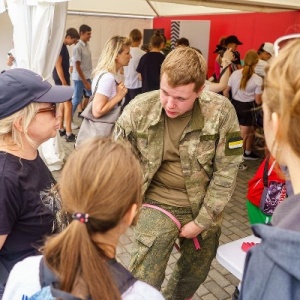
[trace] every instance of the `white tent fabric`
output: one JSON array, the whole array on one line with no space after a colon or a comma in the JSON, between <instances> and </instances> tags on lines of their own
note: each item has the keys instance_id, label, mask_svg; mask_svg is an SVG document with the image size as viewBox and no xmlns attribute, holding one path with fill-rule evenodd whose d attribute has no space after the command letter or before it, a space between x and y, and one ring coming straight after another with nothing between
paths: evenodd
<instances>
[{"instance_id":1,"label":"white tent fabric","mask_svg":"<svg viewBox=\"0 0 300 300\"><path fill-rule=\"evenodd\" d=\"M201 6L196 6L187 4L177 3L157 2L153 1L137 0L117 0L101 1L87 0L83 1L79 0L72 0L69 2L68 11L71 12L76 12L76 11L93 13L112 14L124 15L133 16L137 16L153 17L157 16L180 15L217 13L231 13L236 11L231 9L213 8Z\"/></svg>"},{"instance_id":2,"label":"white tent fabric","mask_svg":"<svg viewBox=\"0 0 300 300\"><path fill-rule=\"evenodd\" d=\"M67 2L54 3L56 1L16 0L7 0L7 7L9 16L13 25L13 35L15 51L18 62L18 67L29 69L39 74L46 79L50 78L61 47L65 30L65 25L67 10ZM44 143L39 148L40 154L51 171L61 169L65 155L64 151L60 142L59 134L55 138L51 139Z\"/></svg>"},{"instance_id":3,"label":"white tent fabric","mask_svg":"<svg viewBox=\"0 0 300 300\"><path fill-rule=\"evenodd\" d=\"M68 10L70 12L99 13L104 14L116 14L120 15L152 17L161 16L195 15L209 14L232 13L243 11L262 12L273 12L281 10L300 10L300 0L294 0L221 0L157 0L153 1L149 0L112 0L106 1L84 0L70 0Z\"/></svg>"},{"instance_id":4,"label":"white tent fabric","mask_svg":"<svg viewBox=\"0 0 300 300\"><path fill-rule=\"evenodd\" d=\"M22 0L9 0L7 3L9 16L13 25L14 31L13 37L16 56L18 59L18 67L29 69L39 74L44 78L47 79L51 78L53 69L60 50L64 34L67 6L67 2L58 3L42 2L35 4L32 3L28 4Z\"/></svg>"},{"instance_id":5,"label":"white tent fabric","mask_svg":"<svg viewBox=\"0 0 300 300\"><path fill-rule=\"evenodd\" d=\"M6 10L4 0L0 0L0 13L2 13Z\"/></svg>"},{"instance_id":6,"label":"white tent fabric","mask_svg":"<svg viewBox=\"0 0 300 300\"><path fill-rule=\"evenodd\" d=\"M207 14L230 13L243 11L268 12L272 12L280 10L300 10L300 0L213 0L156 0L111 0L107 1L97 0L70 0L68 10L70 12L98 13L103 14L116 14L120 15L152 17L161 16L196 15ZM25 0L23 1L55 2L64 0ZM4 0L0 0L0 14L4 9Z\"/></svg>"}]
</instances>

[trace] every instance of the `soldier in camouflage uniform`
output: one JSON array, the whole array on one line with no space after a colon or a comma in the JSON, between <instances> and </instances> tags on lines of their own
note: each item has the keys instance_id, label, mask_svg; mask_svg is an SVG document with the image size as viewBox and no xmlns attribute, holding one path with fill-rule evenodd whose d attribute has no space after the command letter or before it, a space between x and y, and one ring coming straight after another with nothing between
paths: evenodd
<instances>
[{"instance_id":1,"label":"soldier in camouflage uniform","mask_svg":"<svg viewBox=\"0 0 300 300\"><path fill-rule=\"evenodd\" d=\"M176 264L163 294L166 299L188 299L193 295L207 276L212 260L215 256L219 241L222 213L234 190L238 165L242 160L242 141L235 110L227 98L205 90L206 63L202 56L193 49L180 47L169 54L162 65L160 90L139 95L127 106L116 124L113 135L115 139L129 141L140 160L143 168L144 182L143 186L144 202L165 209L178 219L182 226L179 231L171 218L161 211L147 207L142 208L138 222L134 230L135 240L129 269L138 278L160 289L164 279L166 267L175 241L179 239L181 255ZM201 249L196 251L193 241L194 236L198 239Z\"/></svg>"}]
</instances>

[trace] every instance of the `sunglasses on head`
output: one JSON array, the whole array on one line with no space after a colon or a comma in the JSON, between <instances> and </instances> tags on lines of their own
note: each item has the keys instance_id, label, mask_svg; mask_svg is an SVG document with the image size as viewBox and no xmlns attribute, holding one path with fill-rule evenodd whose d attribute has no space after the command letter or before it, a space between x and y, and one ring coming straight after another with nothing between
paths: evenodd
<instances>
[{"instance_id":1,"label":"sunglasses on head","mask_svg":"<svg viewBox=\"0 0 300 300\"><path fill-rule=\"evenodd\" d=\"M279 51L289 42L295 39L299 39L300 37L300 33L294 33L296 34L291 34L283 36L277 39L274 43L274 52L275 56L278 56Z\"/></svg>"}]
</instances>

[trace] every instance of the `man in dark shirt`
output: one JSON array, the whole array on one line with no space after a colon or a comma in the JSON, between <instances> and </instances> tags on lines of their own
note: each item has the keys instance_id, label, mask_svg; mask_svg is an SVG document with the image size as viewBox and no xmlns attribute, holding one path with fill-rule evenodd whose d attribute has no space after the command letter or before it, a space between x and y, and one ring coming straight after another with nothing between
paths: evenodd
<instances>
[{"instance_id":1,"label":"man in dark shirt","mask_svg":"<svg viewBox=\"0 0 300 300\"><path fill-rule=\"evenodd\" d=\"M68 46L72 45L77 43L80 37L78 31L74 28L69 28L66 32L66 36L65 36L61 51L56 63L55 67L53 71L53 78L56 85L70 85L70 75L69 70L70 62L69 53L67 47ZM61 119L60 130L59 128L60 135L66 135L66 142L75 142L75 136L72 132L71 126L72 118L72 105L71 100L65 102L60 105L60 111L64 117ZM63 128L63 122L65 122L66 129Z\"/></svg>"}]
</instances>

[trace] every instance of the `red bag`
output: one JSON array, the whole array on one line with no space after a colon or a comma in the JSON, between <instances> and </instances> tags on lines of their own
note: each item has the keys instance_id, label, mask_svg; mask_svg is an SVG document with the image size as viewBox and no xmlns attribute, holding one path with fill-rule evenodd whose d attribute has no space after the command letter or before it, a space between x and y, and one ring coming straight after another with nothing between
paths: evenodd
<instances>
[{"instance_id":1,"label":"red bag","mask_svg":"<svg viewBox=\"0 0 300 300\"><path fill-rule=\"evenodd\" d=\"M260 204L263 193L265 187L263 178L264 176L264 171L266 172L268 169L267 180L269 183L272 182L285 183L285 180L278 175L277 171L279 168L279 166L273 157L269 156L265 158L265 159L261 164L258 169L254 175L252 179L249 180L248 184L248 188L247 199L253 204L258 207L260 207ZM266 163L269 165L266 169L265 167Z\"/></svg>"}]
</instances>

